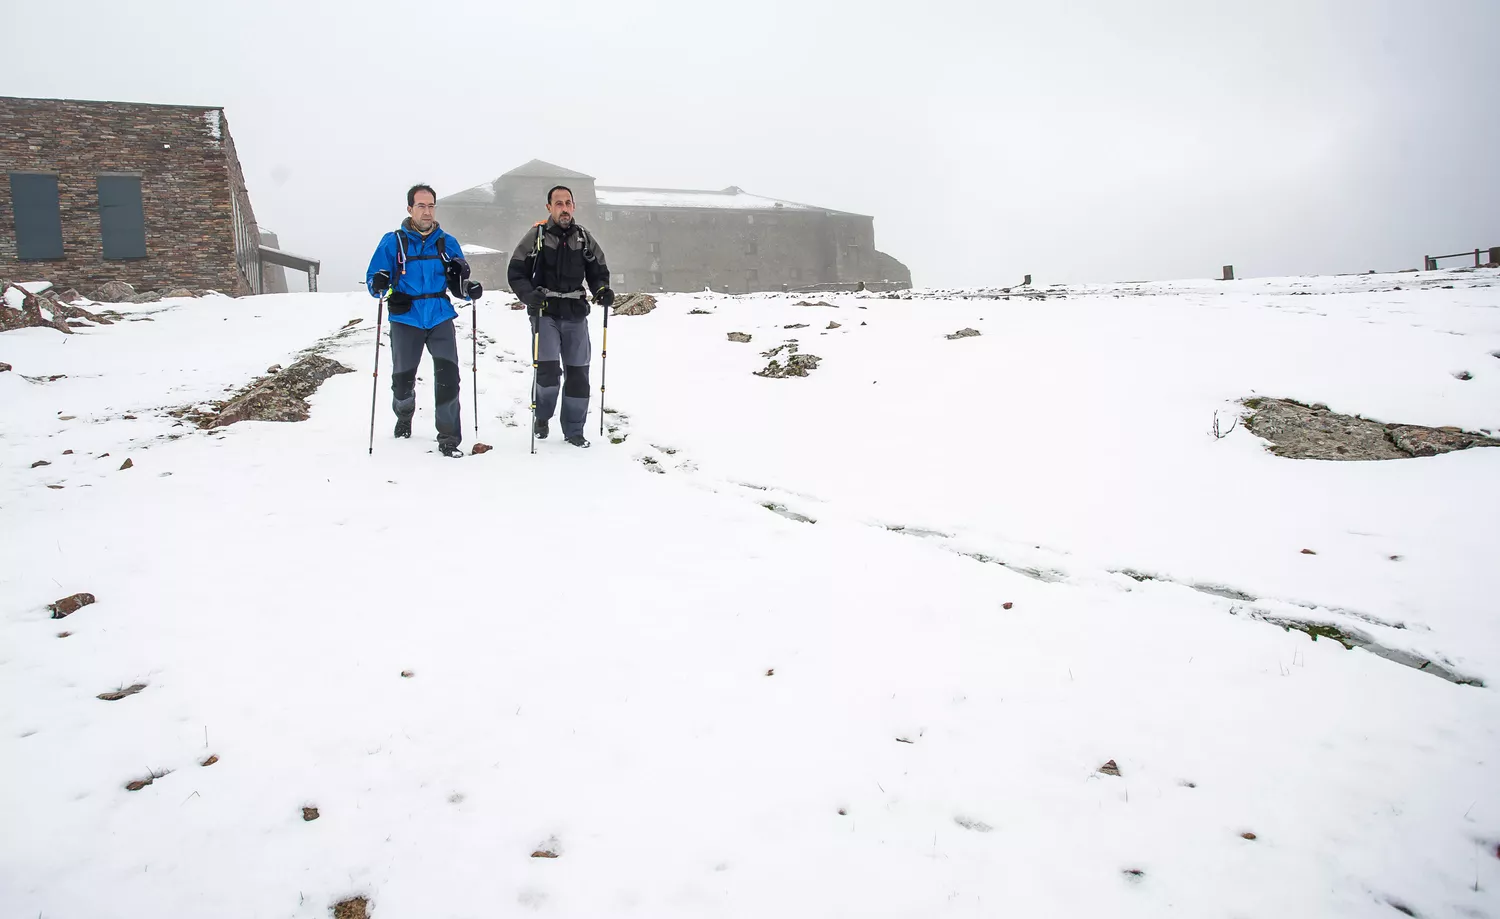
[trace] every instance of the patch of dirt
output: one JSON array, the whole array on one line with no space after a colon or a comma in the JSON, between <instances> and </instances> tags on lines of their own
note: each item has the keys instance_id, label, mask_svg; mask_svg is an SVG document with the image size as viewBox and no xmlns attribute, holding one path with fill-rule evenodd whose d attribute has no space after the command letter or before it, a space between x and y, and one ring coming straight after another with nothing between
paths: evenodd
<instances>
[{"instance_id":1,"label":"patch of dirt","mask_svg":"<svg viewBox=\"0 0 1500 919\"><path fill-rule=\"evenodd\" d=\"M972 328L964 328L945 336L948 340L953 340L970 337L976 337L982 335L979 331Z\"/></svg>"},{"instance_id":2,"label":"patch of dirt","mask_svg":"<svg viewBox=\"0 0 1500 919\"><path fill-rule=\"evenodd\" d=\"M257 378L226 401L211 403L207 411L193 406L168 412L175 417L185 417L204 430L221 428L243 421L293 422L306 420L309 416L309 407L306 400L331 376L355 371L339 362L314 353L306 353L291 365L272 375Z\"/></svg>"},{"instance_id":3,"label":"patch of dirt","mask_svg":"<svg viewBox=\"0 0 1500 919\"><path fill-rule=\"evenodd\" d=\"M642 293L618 295L610 309L614 316L638 316L647 314L656 308L656 299L650 295Z\"/></svg>"},{"instance_id":4,"label":"patch of dirt","mask_svg":"<svg viewBox=\"0 0 1500 919\"><path fill-rule=\"evenodd\" d=\"M333 919L369 919L369 901L364 897L353 897L335 903L332 907Z\"/></svg>"},{"instance_id":5,"label":"patch of dirt","mask_svg":"<svg viewBox=\"0 0 1500 919\"><path fill-rule=\"evenodd\" d=\"M750 334L739 332L729 332L727 336L728 341L736 343L747 343L751 342L752 338Z\"/></svg>"},{"instance_id":6,"label":"patch of dirt","mask_svg":"<svg viewBox=\"0 0 1500 919\"><path fill-rule=\"evenodd\" d=\"M146 683L137 683L119 690L99 694L96 698L106 701L117 701L140 692L148 687Z\"/></svg>"},{"instance_id":7,"label":"patch of dirt","mask_svg":"<svg viewBox=\"0 0 1500 919\"><path fill-rule=\"evenodd\" d=\"M1253 398L1242 401L1251 411L1244 424L1253 434L1271 442L1271 452L1287 458L1330 460L1384 460L1431 456L1476 447L1500 447L1500 440L1454 427L1433 427L1381 422L1334 412L1322 404L1307 405L1290 399Z\"/></svg>"},{"instance_id":8,"label":"patch of dirt","mask_svg":"<svg viewBox=\"0 0 1500 919\"><path fill-rule=\"evenodd\" d=\"M98 601L92 593L80 592L49 604L47 608L52 612L51 619L62 619L84 607Z\"/></svg>"}]
</instances>

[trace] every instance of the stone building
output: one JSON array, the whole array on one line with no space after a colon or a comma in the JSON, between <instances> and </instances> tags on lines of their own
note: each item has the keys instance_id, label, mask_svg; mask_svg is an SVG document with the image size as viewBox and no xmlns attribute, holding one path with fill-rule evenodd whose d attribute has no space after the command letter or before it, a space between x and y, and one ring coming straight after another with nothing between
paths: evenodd
<instances>
[{"instance_id":1,"label":"stone building","mask_svg":"<svg viewBox=\"0 0 1500 919\"><path fill-rule=\"evenodd\" d=\"M262 291L262 246L244 177L222 107L213 107L0 97L0 277L46 281L87 292L112 279L127 282L139 289L210 289L237 296ZM316 261L298 266L315 277Z\"/></svg>"},{"instance_id":2,"label":"stone building","mask_svg":"<svg viewBox=\"0 0 1500 919\"><path fill-rule=\"evenodd\" d=\"M911 287L910 270L875 247L873 217L754 195L734 186L718 191L597 186L593 177L534 159L488 183L439 198L438 219L464 246L477 275L487 288L505 288L505 264L526 228L545 217L546 190L557 184L568 185L574 194L577 220L597 236L610 264L613 287L619 291L727 291L731 293L865 286L879 290Z\"/></svg>"}]
</instances>

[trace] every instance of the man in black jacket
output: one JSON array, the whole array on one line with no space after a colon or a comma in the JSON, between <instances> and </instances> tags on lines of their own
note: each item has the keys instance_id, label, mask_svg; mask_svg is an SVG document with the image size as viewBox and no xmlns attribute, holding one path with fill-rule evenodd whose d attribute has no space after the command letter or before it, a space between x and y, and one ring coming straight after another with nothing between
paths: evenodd
<instances>
[{"instance_id":1,"label":"man in black jacket","mask_svg":"<svg viewBox=\"0 0 1500 919\"><path fill-rule=\"evenodd\" d=\"M508 270L508 282L531 316L537 353L535 436L546 439L561 387L561 426L566 442L579 447L591 446L583 435L590 394L589 369L591 346L587 321L590 308L585 282L596 300L607 310L615 300L604 255L593 235L574 222L574 202L570 189L557 185L548 191L548 220L528 230L514 252Z\"/></svg>"}]
</instances>

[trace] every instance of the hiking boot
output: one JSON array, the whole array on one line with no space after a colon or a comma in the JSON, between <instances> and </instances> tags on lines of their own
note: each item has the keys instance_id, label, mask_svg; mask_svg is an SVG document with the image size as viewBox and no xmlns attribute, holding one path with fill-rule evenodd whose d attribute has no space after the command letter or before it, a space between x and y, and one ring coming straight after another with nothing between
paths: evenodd
<instances>
[{"instance_id":1,"label":"hiking boot","mask_svg":"<svg viewBox=\"0 0 1500 919\"><path fill-rule=\"evenodd\" d=\"M439 451L445 456L450 457L461 457L464 455L459 445L454 443L444 442L438 442Z\"/></svg>"},{"instance_id":2,"label":"hiking boot","mask_svg":"<svg viewBox=\"0 0 1500 919\"><path fill-rule=\"evenodd\" d=\"M590 442L581 434L574 434L565 438L567 443L576 447L586 448L591 446Z\"/></svg>"},{"instance_id":3,"label":"hiking boot","mask_svg":"<svg viewBox=\"0 0 1500 919\"><path fill-rule=\"evenodd\" d=\"M409 438L411 434L412 419L409 417L398 417L394 431L394 437L399 438Z\"/></svg>"},{"instance_id":4,"label":"hiking boot","mask_svg":"<svg viewBox=\"0 0 1500 919\"><path fill-rule=\"evenodd\" d=\"M534 424L534 433L537 439L546 439L550 433L549 421L545 419L537 419Z\"/></svg>"}]
</instances>

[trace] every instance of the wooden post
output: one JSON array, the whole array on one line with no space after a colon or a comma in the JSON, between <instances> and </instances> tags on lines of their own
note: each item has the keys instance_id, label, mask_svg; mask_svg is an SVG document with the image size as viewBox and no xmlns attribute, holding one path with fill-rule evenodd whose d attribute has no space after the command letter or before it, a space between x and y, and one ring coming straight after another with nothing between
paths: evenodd
<instances>
[{"instance_id":1,"label":"wooden post","mask_svg":"<svg viewBox=\"0 0 1500 919\"><path fill-rule=\"evenodd\" d=\"M1224 265L1222 271L1223 271L1222 280L1226 281L1230 281L1234 280L1234 270L1232 265Z\"/></svg>"},{"instance_id":2,"label":"wooden post","mask_svg":"<svg viewBox=\"0 0 1500 919\"><path fill-rule=\"evenodd\" d=\"M1491 264L1500 265L1500 247L1492 247L1489 251L1489 260Z\"/></svg>"},{"instance_id":3,"label":"wooden post","mask_svg":"<svg viewBox=\"0 0 1500 919\"><path fill-rule=\"evenodd\" d=\"M1480 267L1481 263L1481 250L1477 248L1474 251L1474 267L1476 268Z\"/></svg>"},{"instance_id":4,"label":"wooden post","mask_svg":"<svg viewBox=\"0 0 1500 919\"><path fill-rule=\"evenodd\" d=\"M1436 264L1434 259L1429 256L1424 256L1423 269L1425 271L1436 271Z\"/></svg>"}]
</instances>

